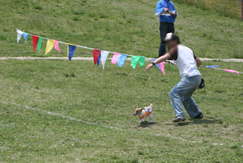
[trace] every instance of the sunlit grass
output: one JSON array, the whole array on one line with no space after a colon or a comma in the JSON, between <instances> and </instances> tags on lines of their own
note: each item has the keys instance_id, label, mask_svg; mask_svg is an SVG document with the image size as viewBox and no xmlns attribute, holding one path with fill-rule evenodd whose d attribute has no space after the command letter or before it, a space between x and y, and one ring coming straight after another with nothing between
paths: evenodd
<instances>
[{"instance_id":1,"label":"sunlit grass","mask_svg":"<svg viewBox=\"0 0 243 163\"><path fill-rule=\"evenodd\" d=\"M242 112L242 75L238 75L203 67L199 68L206 82L206 91L197 90L193 97L206 117L202 120L195 120L188 117L187 122L176 124L170 122L174 117L174 113L169 101L168 93L173 86L180 80L177 68L172 65L165 64L166 77L155 67L148 73L144 73L144 67L132 69L128 60L121 69L107 61L105 71L100 67L93 66L92 61L65 61L47 60L25 61L7 60L1 61L0 86L0 116L0 162L117 162L185 162L189 159L196 162L240 162L242 158L242 141L241 137L243 117ZM154 105L154 117L152 126L145 123L138 128L138 118L132 115L136 106L143 107L151 103ZM243 63L208 62L203 64L217 64L224 68L240 70L243 68Z\"/></svg>"}]
</instances>

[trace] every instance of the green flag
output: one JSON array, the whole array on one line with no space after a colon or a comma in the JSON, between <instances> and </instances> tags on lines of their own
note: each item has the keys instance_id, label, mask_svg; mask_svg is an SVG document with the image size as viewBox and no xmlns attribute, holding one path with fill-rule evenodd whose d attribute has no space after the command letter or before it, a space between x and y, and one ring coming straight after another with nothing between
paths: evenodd
<instances>
[{"instance_id":1,"label":"green flag","mask_svg":"<svg viewBox=\"0 0 243 163\"><path fill-rule=\"evenodd\" d=\"M132 58L131 62L131 66L135 69L137 62L139 63L140 67L142 67L145 63L145 57L141 56L134 56L130 57Z\"/></svg>"},{"instance_id":2,"label":"green flag","mask_svg":"<svg viewBox=\"0 0 243 163\"><path fill-rule=\"evenodd\" d=\"M141 68L145 63L145 57L141 56L139 60L138 61Z\"/></svg>"},{"instance_id":3,"label":"green flag","mask_svg":"<svg viewBox=\"0 0 243 163\"><path fill-rule=\"evenodd\" d=\"M39 37L39 39L37 45L37 49L40 51L42 43L42 37Z\"/></svg>"}]
</instances>

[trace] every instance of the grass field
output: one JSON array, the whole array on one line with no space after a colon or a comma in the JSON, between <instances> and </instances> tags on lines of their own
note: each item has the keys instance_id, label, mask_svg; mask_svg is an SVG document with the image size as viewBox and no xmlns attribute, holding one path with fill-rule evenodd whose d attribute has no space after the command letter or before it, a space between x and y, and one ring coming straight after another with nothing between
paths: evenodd
<instances>
[{"instance_id":1,"label":"grass field","mask_svg":"<svg viewBox=\"0 0 243 163\"><path fill-rule=\"evenodd\" d=\"M0 162L118 162L143 162L147 163L156 162L215 162L243 162L243 76L201 67L200 70L206 82L206 91L197 90L193 96L198 105L205 115L205 119L199 120L188 118L184 123L171 123L174 113L170 103L168 94L170 90L180 79L177 67L165 64L166 77L155 67L148 73L144 72L145 67L132 69L128 60L121 69L107 61L105 71L100 67L93 66L93 61L35 60L0 60ZM30 36L25 44L23 37L19 44L19 54L16 54L16 27L26 32L58 40L99 49L149 57L157 57L159 42L159 27L158 18L153 16L156 2L148 0L105 0L96 1L92 0L48 0L0 0L0 57L7 56L43 56L46 42L43 41L41 52L32 53L32 40ZM212 11L203 10L185 4L175 3L178 14L176 24L176 32L181 37L182 43L192 48L199 57L218 58L243 58L243 21L218 14ZM143 107L152 103L154 107L154 116L152 124L144 123L139 127L137 118L132 115L136 106ZM216 64L223 68L243 71L243 63L214 62L204 62L205 66ZM66 56L66 46L60 44L61 54L54 50L47 56ZM78 48L73 56L92 56L92 52Z\"/></svg>"},{"instance_id":2,"label":"grass field","mask_svg":"<svg viewBox=\"0 0 243 163\"><path fill-rule=\"evenodd\" d=\"M222 15L229 16L240 19L242 18L242 1L240 0L204 0L174 0L174 1L179 3L190 4L198 7L205 10L205 9L210 10L211 10L218 13Z\"/></svg>"},{"instance_id":3,"label":"grass field","mask_svg":"<svg viewBox=\"0 0 243 163\"><path fill-rule=\"evenodd\" d=\"M0 34L1 56L43 56L46 41L44 42L40 53L33 53L32 42L31 36L28 39L28 44L24 43L23 37L19 45L19 54L17 54L16 41L16 27L28 33L34 34L62 41L104 50L114 51L127 54L147 56L148 57L157 57L159 44L159 21L157 17L153 16L157 1L145 0L137 0L133 1L127 0L102 0L98 1L90 0L88 1L84 0L80 1L58 0L49 1L45 0L40 1L34 0L0 0ZM176 32L181 37L182 43L187 45L194 50L196 54L202 57L217 58L243 58L242 44L243 40L243 21L234 18L226 17L211 11L207 11L183 4L175 3L178 14L177 20L175 24ZM74 56L78 56L83 55L90 56L91 52L83 49L77 48ZM52 51L50 56L66 56L66 46L61 45L62 55L57 51Z\"/></svg>"},{"instance_id":4,"label":"grass field","mask_svg":"<svg viewBox=\"0 0 243 163\"><path fill-rule=\"evenodd\" d=\"M242 141L243 125L243 114L242 110L243 102L243 94L242 75L238 75L201 67L200 69L206 81L206 92L198 89L194 95L194 99L207 117L201 120L187 119L184 123L173 124L170 120L175 116L169 101L168 92L180 80L176 66L165 64L166 77L155 67L148 73L144 73L144 67L133 70L128 60L121 69L107 61L106 70L92 66L92 61L64 61L46 60L26 61L6 60L0 62L0 98L0 162L242 162L243 156L243 145ZM152 102L154 106L154 117L152 125L145 123L138 128L138 119L132 115L136 106L144 107ZM203 64L217 64L224 68L242 70L243 63L207 62Z\"/></svg>"}]
</instances>

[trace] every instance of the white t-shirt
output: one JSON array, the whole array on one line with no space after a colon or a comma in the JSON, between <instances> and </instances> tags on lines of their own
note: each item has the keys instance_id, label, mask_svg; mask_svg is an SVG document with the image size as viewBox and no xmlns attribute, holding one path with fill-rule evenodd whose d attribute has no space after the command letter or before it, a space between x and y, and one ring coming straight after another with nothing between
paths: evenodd
<instances>
[{"instance_id":1,"label":"white t-shirt","mask_svg":"<svg viewBox=\"0 0 243 163\"><path fill-rule=\"evenodd\" d=\"M171 49L169 53L172 53L172 58L176 61L173 63L175 63L179 70L181 77L189 77L194 76L201 75L197 67L197 66L193 52L191 49L183 45L179 45L173 49Z\"/></svg>"}]
</instances>

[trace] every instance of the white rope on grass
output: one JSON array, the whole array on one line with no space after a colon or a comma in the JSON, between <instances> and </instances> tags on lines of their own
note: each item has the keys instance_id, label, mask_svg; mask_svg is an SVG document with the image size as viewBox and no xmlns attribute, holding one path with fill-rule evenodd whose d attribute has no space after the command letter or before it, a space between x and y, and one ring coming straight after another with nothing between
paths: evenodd
<instances>
[{"instance_id":1,"label":"white rope on grass","mask_svg":"<svg viewBox=\"0 0 243 163\"><path fill-rule=\"evenodd\" d=\"M21 107L23 107L29 110L36 111L40 112L41 113L50 115L60 117L66 119L70 119L68 120L80 122L84 124L99 126L106 128L113 129L121 131L126 131L138 133L136 129L136 131L130 130L126 130L122 128L117 127L109 126L104 125L91 122L84 121L80 119L75 118L68 116L67 116L57 113L46 111L39 109L26 106L23 106L19 104L13 103L9 103L13 105L15 105ZM168 138L182 141L192 143L203 143L203 141L193 141L178 137L170 136L172 135L155 134L150 132L146 132L139 130L140 133L144 134L148 134L152 136L160 137L164 137ZM217 145L224 146L226 145L222 143L219 144L217 143L212 143L213 146L219 146ZM8 103L1 101L0 102L7 105L10 104ZM242 146L243 148L243 145Z\"/></svg>"},{"instance_id":2,"label":"white rope on grass","mask_svg":"<svg viewBox=\"0 0 243 163\"><path fill-rule=\"evenodd\" d=\"M7 105L11 104L19 107L23 107L29 110L36 111L37 111L43 114L46 114L59 117L66 119L68 119L72 121L75 121L80 122L84 124L91 125L100 126L106 128L113 129L121 131L125 131L134 132L138 133L136 129L136 131L130 130L126 130L122 128L117 127L109 126L104 125L91 122L84 121L80 119L75 118L68 116L67 116L57 113L46 111L40 109L34 108L27 106L23 106L19 104L13 103L8 103L1 101L0 102ZM179 140L186 142L193 143L202 143L202 141L193 141L182 138L175 137L170 135L156 134L148 132L145 132L140 130L139 132L144 134L148 134L152 136L160 137L164 137L172 139Z\"/></svg>"},{"instance_id":3,"label":"white rope on grass","mask_svg":"<svg viewBox=\"0 0 243 163\"><path fill-rule=\"evenodd\" d=\"M46 111L39 109L26 106L23 106L19 104L13 103L8 103L1 101L0 102L7 105L11 104L14 105L21 107L23 107L29 110L41 112L40 113L46 114L63 118L68 119L72 121L75 121L80 122L84 124L99 126L106 128L113 129L121 131L126 131L138 133L136 129L136 131L130 130L126 130L122 128L117 127L109 126L104 125L91 122L84 121L80 119L75 118L67 116L57 113ZM146 132L139 130L139 132L144 134L148 134L152 136L160 137L164 137L168 138L182 141L192 143L203 143L203 141L193 141L178 137L170 136L172 135L155 134L150 132ZM212 143L213 146L228 146L222 143L218 144L219 143ZM243 148L243 145L242 146Z\"/></svg>"}]
</instances>

